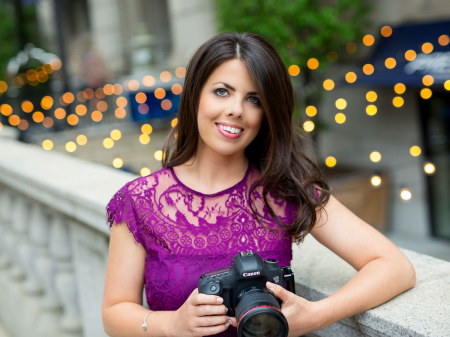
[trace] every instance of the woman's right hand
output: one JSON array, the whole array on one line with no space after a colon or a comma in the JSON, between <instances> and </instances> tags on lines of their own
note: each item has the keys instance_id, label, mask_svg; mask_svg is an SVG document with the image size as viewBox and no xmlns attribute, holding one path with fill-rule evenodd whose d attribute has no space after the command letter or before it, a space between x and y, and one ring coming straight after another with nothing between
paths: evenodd
<instances>
[{"instance_id":1,"label":"woman's right hand","mask_svg":"<svg viewBox=\"0 0 450 337\"><path fill-rule=\"evenodd\" d=\"M174 317L172 330L172 336L206 336L218 334L228 329L230 323L226 315L227 309L223 304L223 299L219 296L198 293L198 288L196 288L182 306L178 310L174 312Z\"/></svg>"}]
</instances>

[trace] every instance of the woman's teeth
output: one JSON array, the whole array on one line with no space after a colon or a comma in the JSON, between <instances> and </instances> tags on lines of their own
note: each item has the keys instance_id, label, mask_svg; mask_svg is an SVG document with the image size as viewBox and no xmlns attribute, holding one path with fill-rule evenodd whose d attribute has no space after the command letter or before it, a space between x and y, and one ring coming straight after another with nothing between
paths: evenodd
<instances>
[{"instance_id":1,"label":"woman's teeth","mask_svg":"<svg viewBox=\"0 0 450 337\"><path fill-rule=\"evenodd\" d=\"M231 133L235 134L243 131L241 130L243 129L232 128L228 126L224 126L219 124L217 124L220 128Z\"/></svg>"}]
</instances>

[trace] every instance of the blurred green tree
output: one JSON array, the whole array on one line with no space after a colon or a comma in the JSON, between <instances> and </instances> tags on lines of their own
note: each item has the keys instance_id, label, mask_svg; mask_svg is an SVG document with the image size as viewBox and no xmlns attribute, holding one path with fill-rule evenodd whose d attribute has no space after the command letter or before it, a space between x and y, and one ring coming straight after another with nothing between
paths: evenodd
<instances>
[{"instance_id":1,"label":"blurred green tree","mask_svg":"<svg viewBox=\"0 0 450 337\"><path fill-rule=\"evenodd\" d=\"M294 65L300 66L300 73L296 76L291 76L297 100L294 116L296 121L302 121L301 111L305 111L305 107L311 105L317 106L323 92L324 73L331 62L337 61L338 55L341 60L352 56L346 50L346 44L362 39L364 29L368 28L368 15L371 8L366 0L210 0L215 3L219 31L253 32L264 36L278 51L287 67ZM327 125L321 121L318 114L314 121L315 125L315 131L327 129ZM312 58L318 59L319 64L318 68L314 70L308 68L307 63Z\"/></svg>"},{"instance_id":2,"label":"blurred green tree","mask_svg":"<svg viewBox=\"0 0 450 337\"><path fill-rule=\"evenodd\" d=\"M0 80L3 80L5 76L5 72L7 64L10 58L16 56L21 48L21 43L18 32L17 22L17 14L15 10L14 2L10 0L0 1L0 40L2 44L0 51ZM34 6L23 7L22 9L23 27L22 28L27 42L31 42L37 46L39 45L38 40L38 32L36 20L36 11Z\"/></svg>"}]
</instances>

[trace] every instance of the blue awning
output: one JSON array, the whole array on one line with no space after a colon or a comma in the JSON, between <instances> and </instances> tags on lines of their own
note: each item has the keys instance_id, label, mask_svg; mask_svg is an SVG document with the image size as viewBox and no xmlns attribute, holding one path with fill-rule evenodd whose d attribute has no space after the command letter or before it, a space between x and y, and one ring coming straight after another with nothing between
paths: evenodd
<instances>
[{"instance_id":1,"label":"blue awning","mask_svg":"<svg viewBox=\"0 0 450 337\"><path fill-rule=\"evenodd\" d=\"M434 77L434 82L433 86L442 86L445 81L450 79L450 43L445 46L441 46L438 42L438 38L442 35L446 35L450 36L450 21L445 21L422 24L405 24L397 27L393 27L393 31L390 37L377 36L378 43L371 57L359 66L359 70L355 72L357 75L357 80L354 84L362 84L384 86L392 86L398 83L402 83L408 86L412 86L423 87L422 76L429 75ZM365 75L361 68L366 64L372 64L375 70L372 75ZM422 45L427 42L431 43L434 47L432 52L428 54L422 53ZM414 50L418 56L412 61L405 60L405 52L409 50ZM394 58L396 61L396 66L392 69L388 69L385 65L386 58Z\"/></svg>"}]
</instances>

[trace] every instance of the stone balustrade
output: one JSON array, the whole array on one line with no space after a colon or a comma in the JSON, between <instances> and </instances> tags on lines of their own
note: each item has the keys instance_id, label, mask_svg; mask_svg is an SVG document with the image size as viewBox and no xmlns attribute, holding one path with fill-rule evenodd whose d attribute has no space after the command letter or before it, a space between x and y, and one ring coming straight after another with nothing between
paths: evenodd
<instances>
[{"instance_id":1,"label":"stone balustrade","mask_svg":"<svg viewBox=\"0 0 450 337\"><path fill-rule=\"evenodd\" d=\"M106 225L105 206L116 191L137 176L60 153L44 150L39 146L21 143L13 139L0 137L0 319L12 337L23 337L31 334L37 337L81 336L94 337L106 336L102 326L101 309L105 273L108 254L109 231ZM415 266L417 274L417 286L376 308L334 324L314 334L321 336L450 336L450 263L411 251L403 250ZM297 293L310 300L319 300L334 293L356 274L355 270L344 261L308 236L301 248L294 246L294 259L292 265L295 273Z\"/></svg>"}]
</instances>

